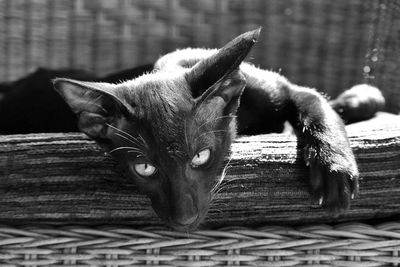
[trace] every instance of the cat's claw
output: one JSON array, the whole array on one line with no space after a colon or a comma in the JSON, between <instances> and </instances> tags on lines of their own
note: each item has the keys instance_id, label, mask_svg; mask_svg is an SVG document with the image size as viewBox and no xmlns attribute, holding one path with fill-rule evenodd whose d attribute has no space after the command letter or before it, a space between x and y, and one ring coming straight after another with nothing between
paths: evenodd
<instances>
[{"instance_id":1,"label":"cat's claw","mask_svg":"<svg viewBox=\"0 0 400 267\"><path fill-rule=\"evenodd\" d=\"M338 173L334 172L326 176L324 183L326 184L323 192L325 200L322 206L334 215L338 215L349 209L351 200L355 199L355 192L352 185L352 179L350 179L349 175L345 173Z\"/></svg>"},{"instance_id":2,"label":"cat's claw","mask_svg":"<svg viewBox=\"0 0 400 267\"><path fill-rule=\"evenodd\" d=\"M310 159L310 176L311 192L314 199L318 201L317 203L333 215L336 216L348 209L350 206L350 201L356 197L358 192L358 175L357 170L353 171L349 170L343 171L332 171L330 166L324 165L314 158Z\"/></svg>"}]
</instances>

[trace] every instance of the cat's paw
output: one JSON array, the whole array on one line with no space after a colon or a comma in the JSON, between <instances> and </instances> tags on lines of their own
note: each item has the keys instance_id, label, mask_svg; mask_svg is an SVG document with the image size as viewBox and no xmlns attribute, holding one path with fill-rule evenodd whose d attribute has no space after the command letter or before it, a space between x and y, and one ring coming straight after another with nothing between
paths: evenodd
<instances>
[{"instance_id":1,"label":"cat's paw","mask_svg":"<svg viewBox=\"0 0 400 267\"><path fill-rule=\"evenodd\" d=\"M345 122L350 123L356 122L369 119L373 117L376 112L383 110L385 103L385 99L383 95L379 89L375 87L365 84L357 85L339 95L338 97L330 102L331 107L338 113Z\"/></svg>"},{"instance_id":2,"label":"cat's paw","mask_svg":"<svg viewBox=\"0 0 400 267\"><path fill-rule=\"evenodd\" d=\"M330 154L330 158L327 160L322 159L313 148L306 148L306 163L310 169L310 176L311 194L313 202L320 205L328 211L331 215L336 216L349 209L351 200L357 196L359 189L359 176L354 157L351 152L350 157L343 157L343 155L334 155Z\"/></svg>"}]
</instances>

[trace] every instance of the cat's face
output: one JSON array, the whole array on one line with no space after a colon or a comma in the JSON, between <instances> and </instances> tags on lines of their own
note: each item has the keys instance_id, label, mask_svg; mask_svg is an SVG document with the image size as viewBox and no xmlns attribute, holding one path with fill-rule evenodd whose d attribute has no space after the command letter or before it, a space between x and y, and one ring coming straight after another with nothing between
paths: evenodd
<instances>
[{"instance_id":1,"label":"cat's face","mask_svg":"<svg viewBox=\"0 0 400 267\"><path fill-rule=\"evenodd\" d=\"M188 91L189 86L180 74L175 77L159 75L155 77L151 74L126 84L126 89L136 93L130 96L130 104L133 108L130 119L124 116L117 120L108 130L112 143L108 149L117 160L124 165L127 175L134 179L139 188L151 198L153 207L157 214L175 228L194 227L203 219L209 206L211 189L215 184L217 172L226 153L229 148L234 132L231 128L234 122L232 113L226 112L226 102L220 97L214 97L201 103L196 103ZM244 87L240 84L238 90Z\"/></svg>"},{"instance_id":2,"label":"cat's face","mask_svg":"<svg viewBox=\"0 0 400 267\"><path fill-rule=\"evenodd\" d=\"M135 181L140 190L150 197L154 209L159 216L175 229L190 230L196 227L204 218L209 206L212 190L218 180L222 163L229 150L230 145L235 135L235 116L245 84L244 78L238 70L239 65L254 43L255 38L254 34L245 36L228 44L228 49L221 49L212 57L199 62L192 68L179 68L173 72L157 71L120 84L92 83L58 78L55 82L56 89L79 117L79 128L96 141L122 165L126 175Z\"/></svg>"}]
</instances>

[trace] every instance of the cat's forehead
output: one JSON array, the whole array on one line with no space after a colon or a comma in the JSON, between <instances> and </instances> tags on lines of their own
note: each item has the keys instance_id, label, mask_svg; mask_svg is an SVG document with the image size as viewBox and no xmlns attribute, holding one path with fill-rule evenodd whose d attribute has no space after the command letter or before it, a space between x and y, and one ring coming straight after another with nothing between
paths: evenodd
<instances>
[{"instance_id":1,"label":"cat's forehead","mask_svg":"<svg viewBox=\"0 0 400 267\"><path fill-rule=\"evenodd\" d=\"M212 131L216 116L220 116L214 106L219 103L213 103L197 106L196 101L192 96L191 90L184 76L172 73L169 75L157 75L149 74L123 84L126 90L124 96L126 102L132 106L132 111L135 119L133 124L127 123L126 129L133 132L138 131L146 139L151 140L150 144L153 144L153 149L159 151L159 155L166 151L175 155L187 155L189 146L193 150L209 145L212 141L209 136Z\"/></svg>"},{"instance_id":2,"label":"cat's forehead","mask_svg":"<svg viewBox=\"0 0 400 267\"><path fill-rule=\"evenodd\" d=\"M135 118L145 125L147 130L149 131L160 140L170 141L180 137L185 121L188 116L192 111L194 103L189 86L183 75L175 73L166 74L162 73L151 73L121 84L125 87L125 100L131 106Z\"/></svg>"},{"instance_id":3,"label":"cat's forehead","mask_svg":"<svg viewBox=\"0 0 400 267\"><path fill-rule=\"evenodd\" d=\"M143 127L131 130L141 132L145 139L150 139L152 144L157 144L154 149L160 149L163 147L165 150L174 152L182 150L183 131L186 118L192 108L192 97L187 83L182 75L172 74L168 76L163 74L155 74L151 73L130 81L126 82L122 84L125 88L124 98L132 108L133 116L138 120L134 127Z\"/></svg>"},{"instance_id":4,"label":"cat's forehead","mask_svg":"<svg viewBox=\"0 0 400 267\"><path fill-rule=\"evenodd\" d=\"M139 77L133 80L124 83L123 86L125 86L128 92L127 99L131 104L140 109L157 108L157 107L171 109L177 111L191 108L193 101L191 94L190 88L184 77L184 73L178 73L174 72L170 73L162 73L150 73Z\"/></svg>"}]
</instances>

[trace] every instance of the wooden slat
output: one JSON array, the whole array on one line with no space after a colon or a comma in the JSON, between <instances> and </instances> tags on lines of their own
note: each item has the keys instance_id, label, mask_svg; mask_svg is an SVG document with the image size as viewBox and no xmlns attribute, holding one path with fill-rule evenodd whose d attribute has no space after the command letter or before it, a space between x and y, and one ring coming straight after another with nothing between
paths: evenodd
<instances>
[{"instance_id":1,"label":"wooden slat","mask_svg":"<svg viewBox=\"0 0 400 267\"><path fill-rule=\"evenodd\" d=\"M355 152L363 180L360 187L361 193L347 213L335 219L331 217L315 204L311 204L307 190L307 170L299 158L301 153L297 148L295 136L274 134L239 138L232 147L232 158L225 181L226 186L215 198L205 224L209 226L238 225L252 226L269 223L274 224L287 224L329 222L383 217L400 214L400 116L381 114L375 119L347 127L352 146ZM121 222L137 225L158 225L163 224L153 212L146 197L138 193L131 181L122 177L119 173L113 160L102 153L95 143L79 133L67 134L41 134L0 136L0 221L13 223L40 222L110 223Z\"/></svg>"}]
</instances>

